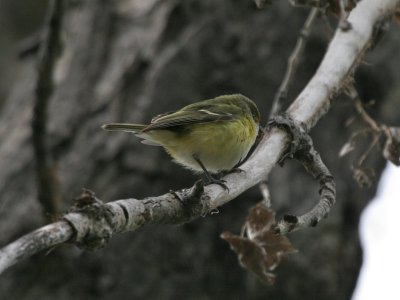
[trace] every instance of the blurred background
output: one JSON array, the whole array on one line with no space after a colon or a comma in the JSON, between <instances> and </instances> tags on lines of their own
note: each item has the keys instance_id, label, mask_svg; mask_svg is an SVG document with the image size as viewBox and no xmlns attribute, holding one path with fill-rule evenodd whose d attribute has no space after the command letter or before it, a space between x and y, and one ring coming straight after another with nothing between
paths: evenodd
<instances>
[{"instance_id":1,"label":"blurred background","mask_svg":"<svg viewBox=\"0 0 400 300\"><path fill-rule=\"evenodd\" d=\"M171 0L65 1L61 36L63 43L54 73L54 84L49 103L46 142L60 197L51 212L38 201L31 126L40 49L49 1L0 0L0 247L59 216L68 209L83 187L91 189L104 201L151 196L190 186L198 178L173 163L160 148L145 146L126 133L108 133L101 130L100 125L107 122L147 122L152 116L204 99L227 93L241 93L256 101L266 124L271 103L283 77L287 62L309 9L293 7L283 0L259 11L251 0L220 1ZM277 279L274 286L263 286L256 277L240 267L236 256L219 236L224 230L239 233L249 208L262 199L258 187L252 188L214 214L180 226L147 226L136 232L115 235L105 249L91 253L66 245L32 257L6 271L0 278L0 295L5 299L192 299L350 299L355 288L363 256L358 230L361 213L374 194L385 162L378 147L371 152L364 164L371 185L361 188L353 178L352 165L371 143L368 134L357 139L356 151L341 159L337 154L354 131L365 128L349 98L342 96L335 100L332 108L311 132L315 145L336 179L337 202L328 218L315 228L291 234L290 239L299 252L287 258L276 270ZM370 115L383 123L398 126L400 118L400 71L398 67L400 43L399 26L393 23L365 59L355 75L357 87ZM284 213L300 214L310 209L317 199L318 186L295 161L288 161L283 168L276 166L269 178L274 208L280 215ZM317 19L289 93L289 102L295 98L316 70L329 41L329 33L321 19ZM337 20L329 19L333 26Z\"/></svg>"}]
</instances>

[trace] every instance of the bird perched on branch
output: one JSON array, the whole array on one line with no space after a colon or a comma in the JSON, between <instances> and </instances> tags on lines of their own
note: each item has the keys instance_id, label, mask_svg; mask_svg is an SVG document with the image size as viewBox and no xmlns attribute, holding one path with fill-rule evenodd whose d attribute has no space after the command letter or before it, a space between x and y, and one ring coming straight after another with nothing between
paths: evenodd
<instances>
[{"instance_id":1,"label":"bird perched on branch","mask_svg":"<svg viewBox=\"0 0 400 300\"><path fill-rule=\"evenodd\" d=\"M255 102L240 94L218 96L212 99L197 102L184 107L179 110L162 114L153 118L149 124L140 124L118 123L105 124L101 127L106 130L131 132L142 139L142 143L150 145L163 146L176 162L191 170L204 173L209 183L215 183L227 188L223 181L212 177L210 173L217 173L221 171L229 171L245 158L256 139L259 127L260 114Z\"/></svg>"}]
</instances>

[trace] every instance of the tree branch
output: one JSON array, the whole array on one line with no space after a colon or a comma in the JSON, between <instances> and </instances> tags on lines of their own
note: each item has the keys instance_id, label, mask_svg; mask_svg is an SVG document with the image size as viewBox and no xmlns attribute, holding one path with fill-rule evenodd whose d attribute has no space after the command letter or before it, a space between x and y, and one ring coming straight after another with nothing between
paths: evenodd
<instances>
[{"instance_id":1,"label":"tree branch","mask_svg":"<svg viewBox=\"0 0 400 300\"><path fill-rule=\"evenodd\" d=\"M125 231L133 231L148 223L171 223L175 224L188 221L196 217L203 216L207 213L237 197L244 191L258 183L266 177L278 161L286 148L289 141L288 133L278 128L272 128L263 138L256 149L250 157L240 168L245 172L230 174L224 177L230 192L217 185L210 185L203 188L196 185L192 188L141 200L133 199L119 200L101 206L92 194L87 195L89 202L95 204L87 207L99 206L104 214L89 213L85 207L64 216L64 220L47 226L23 237L4 248L0 250L0 272L20 260L39 251L58 243L51 234L47 234L49 229L58 228L57 233L60 242L69 241L80 243L86 240L106 240L114 233ZM400 0L363 0L349 15L348 20L351 24L351 29L345 32L338 29L318 70L309 83L288 110L288 114L294 121L304 123L308 131L328 111L331 102L341 89L349 75L351 75L371 41L374 25L389 14L394 11ZM29 252L17 251L20 245L27 245L26 241L32 240L37 241L30 243ZM190 209L183 204L187 200L191 201ZM100 246L105 244L100 242L95 245Z\"/></svg>"},{"instance_id":2,"label":"tree branch","mask_svg":"<svg viewBox=\"0 0 400 300\"><path fill-rule=\"evenodd\" d=\"M308 212L300 216L290 215L284 215L282 219L275 225L275 233L284 234L308 227L315 227L323 218L327 217L336 199L336 191L334 179L326 165L324 164L320 155L315 149L311 137L305 131L304 124L297 123L285 114L281 114L272 118L267 127L275 127L282 128L291 135L291 142L287 150L278 163L282 165L284 161L287 157L291 157L295 158L302 163L307 172L311 174L315 179L319 181L320 187L319 191L320 197L316 205Z\"/></svg>"},{"instance_id":3,"label":"tree branch","mask_svg":"<svg viewBox=\"0 0 400 300\"><path fill-rule=\"evenodd\" d=\"M24 236L23 236L13 243L8 245L1 249L0 254L0 270L4 270L8 267L16 263L41 251L63 243L69 240L73 235L73 229L70 224L64 221L59 221L40 228Z\"/></svg>"}]
</instances>

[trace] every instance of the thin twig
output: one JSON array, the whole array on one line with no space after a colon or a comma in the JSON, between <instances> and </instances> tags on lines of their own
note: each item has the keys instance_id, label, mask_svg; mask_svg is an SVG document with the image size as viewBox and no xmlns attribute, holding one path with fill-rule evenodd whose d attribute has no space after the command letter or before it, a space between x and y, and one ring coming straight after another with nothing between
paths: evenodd
<instances>
[{"instance_id":1,"label":"thin twig","mask_svg":"<svg viewBox=\"0 0 400 300\"><path fill-rule=\"evenodd\" d=\"M370 144L368 148L360 158L357 163L357 166L360 167L363 163L369 154L372 149L379 143L379 138L383 135L385 135L386 139L385 145L393 145L393 135L392 128L382 123L378 122L371 117L364 108L358 92L354 86L351 84L346 87L346 94L352 99L357 112L361 115L362 119L369 127L358 131L352 134L349 140L351 143L360 133L367 132L372 132L373 140ZM388 157L385 154L385 148L383 151L383 156L387 159L391 161L396 164L396 155Z\"/></svg>"},{"instance_id":2,"label":"thin twig","mask_svg":"<svg viewBox=\"0 0 400 300\"><path fill-rule=\"evenodd\" d=\"M387 131L384 129L385 125L380 124L373 119L365 110L362 104L358 91L352 83L349 83L346 87L345 91L347 95L351 98L358 113L359 113L363 120L369 127L363 130L353 133L350 139L351 142L359 133L364 131L364 130L368 132L372 132L373 141L370 143L368 147L357 161L357 167L361 167L367 157L372 150L378 143L380 137L382 133L387 134Z\"/></svg>"},{"instance_id":3,"label":"thin twig","mask_svg":"<svg viewBox=\"0 0 400 300\"><path fill-rule=\"evenodd\" d=\"M314 227L324 218L328 215L336 200L336 192L334 179L329 170L323 162L321 157L315 149L311 138L306 131L306 127L302 124L295 121L289 115L284 113L274 117L269 122L268 127L278 127L288 132L291 137L291 143L279 162L282 163L287 157L291 157L295 158L302 163L307 172L311 174L318 181L320 185L319 193L320 197L318 202L311 211L299 216L291 215L284 215L283 219L276 224L276 233L284 234L308 227Z\"/></svg>"},{"instance_id":4,"label":"thin twig","mask_svg":"<svg viewBox=\"0 0 400 300\"><path fill-rule=\"evenodd\" d=\"M46 25L47 29L46 37L41 45L38 67L38 72L35 91L35 97L33 110L32 129L32 136L37 177L38 199L42 205L44 210L47 214L53 214L57 212L60 204L60 196L54 163L52 161L51 155L47 145L47 109L49 100L53 90L53 76L55 65L61 51L61 31L63 12L63 0L53 0L50 4L48 17Z\"/></svg>"},{"instance_id":5,"label":"thin twig","mask_svg":"<svg viewBox=\"0 0 400 300\"><path fill-rule=\"evenodd\" d=\"M381 125L378 124L365 110L363 106L357 90L356 89L353 84L349 84L346 88L346 94L353 100L355 107L357 111L361 116L364 121L376 132L380 132L381 130Z\"/></svg>"},{"instance_id":6,"label":"thin twig","mask_svg":"<svg viewBox=\"0 0 400 300\"><path fill-rule=\"evenodd\" d=\"M282 234L284 234L302 229L308 227L315 227L322 219L327 217L336 200L336 192L334 179L326 166L323 162L320 155L313 147L310 139L309 138L311 149L299 155L296 155L298 160L302 163L305 168L314 178L318 180L320 185L319 192L320 196L318 202L311 210L304 214L299 216L286 215L281 219L276 226L276 231Z\"/></svg>"},{"instance_id":7,"label":"thin twig","mask_svg":"<svg viewBox=\"0 0 400 300\"><path fill-rule=\"evenodd\" d=\"M273 116L279 113L282 107L283 102L286 101L290 84L293 78L305 46L305 43L309 35L314 21L319 11L319 8L312 8L301 30L294 49L288 60L288 62L284 78L274 98L273 102L269 116L269 120Z\"/></svg>"},{"instance_id":8,"label":"thin twig","mask_svg":"<svg viewBox=\"0 0 400 300\"><path fill-rule=\"evenodd\" d=\"M378 144L379 140L380 134L375 134L374 133L372 142L370 144L367 149L359 159L357 163L358 166L361 166L364 162L367 157L374 147Z\"/></svg>"}]
</instances>

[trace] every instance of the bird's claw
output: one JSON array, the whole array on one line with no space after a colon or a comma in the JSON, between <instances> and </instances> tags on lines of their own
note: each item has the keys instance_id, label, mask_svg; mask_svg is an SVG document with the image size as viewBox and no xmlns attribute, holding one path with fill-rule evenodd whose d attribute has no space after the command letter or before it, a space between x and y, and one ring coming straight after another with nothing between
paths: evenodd
<instances>
[{"instance_id":1,"label":"bird's claw","mask_svg":"<svg viewBox=\"0 0 400 300\"><path fill-rule=\"evenodd\" d=\"M242 169L238 167L236 167L232 169L228 172L231 173L245 173L247 172Z\"/></svg>"},{"instance_id":2,"label":"bird's claw","mask_svg":"<svg viewBox=\"0 0 400 300\"><path fill-rule=\"evenodd\" d=\"M227 185L226 184L226 180L218 179L216 179L212 177L211 178L207 178L207 181L205 183L206 185L215 184L219 185L223 188L229 192L229 189Z\"/></svg>"}]
</instances>

